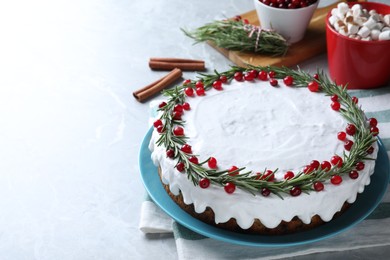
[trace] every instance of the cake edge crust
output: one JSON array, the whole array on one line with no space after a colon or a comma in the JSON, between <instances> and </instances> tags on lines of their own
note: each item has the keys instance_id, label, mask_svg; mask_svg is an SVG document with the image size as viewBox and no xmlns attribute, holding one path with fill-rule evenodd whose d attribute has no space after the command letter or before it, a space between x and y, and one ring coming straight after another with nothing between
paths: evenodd
<instances>
[{"instance_id":1,"label":"cake edge crust","mask_svg":"<svg viewBox=\"0 0 390 260\"><path fill-rule=\"evenodd\" d=\"M179 195L175 195L170 191L169 184L164 184L161 180L161 169L162 168L158 167L158 173L162 184L166 192L177 205L193 217L201 221L210 225L230 231L239 233L259 235L281 235L290 234L312 229L319 226L328 223L323 221L319 215L315 215L311 218L311 222L308 224L306 224L300 219L296 216L290 221L282 221L277 227L273 228L268 228L262 224L259 219L255 219L251 227L247 229L243 229L239 226L234 218L229 219L227 222L215 224L215 220L214 211L208 206L205 211L201 213L196 212L192 203L188 205L189 204L184 203L183 197L181 191L180 191ZM335 218L339 216L348 209L351 204L345 201L340 211L336 212L331 221Z\"/></svg>"}]
</instances>

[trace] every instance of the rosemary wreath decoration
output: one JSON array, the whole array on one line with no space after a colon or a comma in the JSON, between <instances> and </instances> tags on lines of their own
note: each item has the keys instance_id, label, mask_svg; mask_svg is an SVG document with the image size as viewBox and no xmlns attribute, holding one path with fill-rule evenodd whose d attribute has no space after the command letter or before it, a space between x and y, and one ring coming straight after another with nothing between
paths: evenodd
<instances>
[{"instance_id":1,"label":"rosemary wreath decoration","mask_svg":"<svg viewBox=\"0 0 390 260\"><path fill-rule=\"evenodd\" d=\"M164 95L168 97L168 101L161 104L159 110L161 114L155 125L160 135L156 145L165 147L169 158L177 160L176 169L181 172L186 173L188 177L194 184L205 188L211 183L218 186L225 187L227 193L226 186L231 185L254 194L261 194L267 197L271 192L283 199L283 195L289 194L295 197L302 192L318 191L323 189L323 183L330 180L335 176L351 175L351 173L364 168L363 160L369 160L368 155L374 151L372 145L376 140L376 136L379 131L376 125L376 119L368 120L354 98L350 97L346 90L346 86L338 86L333 82L322 72L318 71L315 77L301 70L294 70L286 67L260 66L251 66L247 68L233 66L230 70L220 73L216 71L212 74L201 74L197 80L186 80L182 85L163 91ZM265 170L261 178L257 175L243 167L227 170L218 170L208 164L212 157L202 162L193 159L196 155L192 154L191 148L186 144L188 138L183 133L183 127L185 123L181 118L180 114L175 113L177 106L184 106L186 96L191 96L195 90L199 95L216 85L215 81L228 82L233 79L240 80L240 76L247 75L253 71L258 72L274 73L274 79L292 78L293 82L291 87L307 87L312 91L322 92L333 100L332 108L340 113L353 128L354 141L348 154L344 152L342 156L337 156L337 160L327 167L317 166L302 170L290 178L282 180L271 180L272 176L277 170L267 174ZM203 84L202 88L198 87L199 82Z\"/></svg>"},{"instance_id":2,"label":"rosemary wreath decoration","mask_svg":"<svg viewBox=\"0 0 390 260\"><path fill-rule=\"evenodd\" d=\"M210 41L219 47L231 50L250 52L279 56L285 55L288 49L288 45L286 39L275 31L263 29L259 26L252 25L245 22L240 19L233 20L215 21L198 28L191 32L181 29L188 36L194 39L197 43L206 41Z\"/></svg>"}]
</instances>

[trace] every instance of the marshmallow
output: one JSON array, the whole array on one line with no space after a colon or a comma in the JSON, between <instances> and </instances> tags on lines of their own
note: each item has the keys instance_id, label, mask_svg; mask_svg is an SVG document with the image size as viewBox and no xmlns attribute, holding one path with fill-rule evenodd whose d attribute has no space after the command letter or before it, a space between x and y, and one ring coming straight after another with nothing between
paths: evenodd
<instances>
[{"instance_id":1,"label":"marshmallow","mask_svg":"<svg viewBox=\"0 0 390 260\"><path fill-rule=\"evenodd\" d=\"M337 5L338 13L343 15L344 16L346 14L349 9L349 8L348 4L347 4L343 2L342 2Z\"/></svg>"},{"instance_id":2,"label":"marshmallow","mask_svg":"<svg viewBox=\"0 0 390 260\"><path fill-rule=\"evenodd\" d=\"M382 31L379 35L378 39L381 40L390 40L390 30L386 30L388 31Z\"/></svg>"},{"instance_id":3,"label":"marshmallow","mask_svg":"<svg viewBox=\"0 0 390 260\"><path fill-rule=\"evenodd\" d=\"M371 31L371 35L370 35L372 39L373 40L377 40L379 39L379 35L381 32L379 30L375 29Z\"/></svg>"},{"instance_id":4,"label":"marshmallow","mask_svg":"<svg viewBox=\"0 0 390 260\"><path fill-rule=\"evenodd\" d=\"M364 26L362 27L361 27L357 34L363 38L365 38L370 35L370 29L368 27Z\"/></svg>"},{"instance_id":5,"label":"marshmallow","mask_svg":"<svg viewBox=\"0 0 390 260\"><path fill-rule=\"evenodd\" d=\"M349 23L347 26L348 30L348 34L357 34L359 30L359 27L357 25Z\"/></svg>"},{"instance_id":6,"label":"marshmallow","mask_svg":"<svg viewBox=\"0 0 390 260\"><path fill-rule=\"evenodd\" d=\"M353 11L360 10L361 11L362 10L362 6L360 4L356 4L352 6L351 9Z\"/></svg>"},{"instance_id":7,"label":"marshmallow","mask_svg":"<svg viewBox=\"0 0 390 260\"><path fill-rule=\"evenodd\" d=\"M334 25L338 20L339 19L335 16L333 15L329 17L328 20L331 25L334 26Z\"/></svg>"},{"instance_id":8,"label":"marshmallow","mask_svg":"<svg viewBox=\"0 0 390 260\"><path fill-rule=\"evenodd\" d=\"M384 23L388 26L390 26L390 14L388 14L384 16L383 19Z\"/></svg>"},{"instance_id":9,"label":"marshmallow","mask_svg":"<svg viewBox=\"0 0 390 260\"><path fill-rule=\"evenodd\" d=\"M364 23L363 22L363 26L364 26L370 29L373 29L376 24L376 22L372 17L371 15L368 20Z\"/></svg>"}]
</instances>

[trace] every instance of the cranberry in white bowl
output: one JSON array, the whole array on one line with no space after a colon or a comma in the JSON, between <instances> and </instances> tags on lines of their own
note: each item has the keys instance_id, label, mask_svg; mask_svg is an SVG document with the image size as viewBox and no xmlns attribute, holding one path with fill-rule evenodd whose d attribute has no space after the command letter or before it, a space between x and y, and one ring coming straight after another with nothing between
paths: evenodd
<instances>
[{"instance_id":1,"label":"cranberry in white bowl","mask_svg":"<svg viewBox=\"0 0 390 260\"><path fill-rule=\"evenodd\" d=\"M301 40L305 36L306 29L319 2L318 0L254 0L254 3L261 27L264 29L272 29L281 34L290 43L295 43Z\"/></svg>"}]
</instances>

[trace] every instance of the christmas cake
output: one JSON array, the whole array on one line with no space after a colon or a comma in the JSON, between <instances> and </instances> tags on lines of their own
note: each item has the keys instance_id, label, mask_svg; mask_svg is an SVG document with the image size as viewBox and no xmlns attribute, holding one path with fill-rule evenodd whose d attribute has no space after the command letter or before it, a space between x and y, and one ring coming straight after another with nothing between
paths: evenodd
<instances>
[{"instance_id":1,"label":"christmas cake","mask_svg":"<svg viewBox=\"0 0 390 260\"><path fill-rule=\"evenodd\" d=\"M322 73L311 75L303 71L272 67L256 67L249 69L233 67L229 71L202 76L196 80L187 80L181 85L164 93L169 99L159 105L159 116L154 122L154 130L150 144L153 162L158 166L161 180L171 198L182 208L195 217L207 223L234 231L261 234L284 234L308 229L330 221L348 207L370 182L374 170L378 147L376 141L378 131L376 118L366 118L358 103L358 99L348 95L344 87L335 85Z\"/></svg>"}]
</instances>

